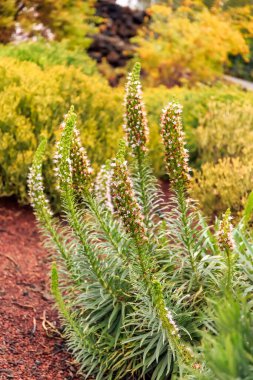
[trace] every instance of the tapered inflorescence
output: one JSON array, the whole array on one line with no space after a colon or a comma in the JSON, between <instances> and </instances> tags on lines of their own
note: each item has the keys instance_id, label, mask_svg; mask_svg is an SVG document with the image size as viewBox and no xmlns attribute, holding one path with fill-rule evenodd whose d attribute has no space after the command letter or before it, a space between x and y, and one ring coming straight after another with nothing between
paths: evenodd
<instances>
[{"instance_id":1,"label":"tapered inflorescence","mask_svg":"<svg viewBox=\"0 0 253 380\"><path fill-rule=\"evenodd\" d=\"M128 146L132 149L133 155L137 156L142 152L146 151L146 147L148 139L148 131L146 113L142 97L142 92L140 80L140 65L138 62L134 67L133 71L129 74L126 89L125 103L126 111L124 119L125 119L125 123L123 127L126 133L127 138Z\"/></svg>"},{"instance_id":2,"label":"tapered inflorescence","mask_svg":"<svg viewBox=\"0 0 253 380\"><path fill-rule=\"evenodd\" d=\"M123 157L119 157L111 162L112 170L112 175L111 190L112 202L115 213L120 217L126 229L131 235L136 237L140 241L146 241L145 233L145 229L142 216L140 207L135 197L133 189L133 185L131 181L128 169L127 163Z\"/></svg>"},{"instance_id":3,"label":"tapered inflorescence","mask_svg":"<svg viewBox=\"0 0 253 380\"><path fill-rule=\"evenodd\" d=\"M81 191L90 186L91 185L92 175L93 170L92 169L88 158L85 150L82 146L78 129L76 127L76 115L74 111L72 106L69 113L65 115L64 120L61 124L62 136L68 133L68 124L73 125L73 134L72 131L69 137L71 140L71 148L70 152L65 152L65 148L60 141L57 145L56 153L54 158L55 168L56 175L59 182L62 181L69 184L71 183L76 190ZM64 156L64 160L62 159Z\"/></svg>"},{"instance_id":4,"label":"tapered inflorescence","mask_svg":"<svg viewBox=\"0 0 253 380\"><path fill-rule=\"evenodd\" d=\"M179 184L186 184L189 179L188 152L185 146L184 133L182 129L182 106L175 102L170 102L163 110L161 120L161 133L164 146L165 150L165 161L172 186Z\"/></svg>"},{"instance_id":5,"label":"tapered inflorescence","mask_svg":"<svg viewBox=\"0 0 253 380\"><path fill-rule=\"evenodd\" d=\"M85 187L89 187L91 185L93 169L92 170L91 165L84 148L81 143L80 136L78 129L75 127L73 131L73 136L72 147L70 157L72 161L73 171L73 183L77 191L83 191Z\"/></svg>"},{"instance_id":6,"label":"tapered inflorescence","mask_svg":"<svg viewBox=\"0 0 253 380\"><path fill-rule=\"evenodd\" d=\"M231 213L230 209L228 209L225 214L224 214L222 219L219 224L219 228L217 232L217 237L219 246L222 251L226 251L231 250L231 251L235 248L235 244L233 236L233 227L231 221L232 220Z\"/></svg>"},{"instance_id":7,"label":"tapered inflorescence","mask_svg":"<svg viewBox=\"0 0 253 380\"><path fill-rule=\"evenodd\" d=\"M95 193L99 201L104 203L107 208L111 211L113 211L112 201L111 196L111 190L110 190L112 178L112 170L110 166L110 165L109 161L106 165L102 165L99 172L98 172L95 183Z\"/></svg>"},{"instance_id":8,"label":"tapered inflorescence","mask_svg":"<svg viewBox=\"0 0 253 380\"><path fill-rule=\"evenodd\" d=\"M44 154L46 144L46 140L42 140L37 150L36 154L34 158L33 164L30 170L28 178L29 193L31 204L36 211L37 209L37 216L40 220L41 217L45 218L47 217L51 217L53 214L51 210L49 205L49 201L44 193L43 179L42 174L42 158Z\"/></svg>"}]
</instances>

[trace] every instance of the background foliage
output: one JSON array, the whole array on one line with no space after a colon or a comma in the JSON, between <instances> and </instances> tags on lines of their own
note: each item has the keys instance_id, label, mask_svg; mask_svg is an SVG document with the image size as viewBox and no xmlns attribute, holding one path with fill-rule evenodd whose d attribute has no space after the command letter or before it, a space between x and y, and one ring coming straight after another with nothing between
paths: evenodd
<instances>
[{"instance_id":1,"label":"background foliage","mask_svg":"<svg viewBox=\"0 0 253 380\"><path fill-rule=\"evenodd\" d=\"M213 12L202 6L198 9L184 6L179 7L175 10L171 7L167 5L153 5L149 11L151 15L151 20L144 28L140 29L139 35L133 40L138 44L137 53L138 57L143 63L143 69L147 76L147 82L156 85L162 83L170 87L176 84L193 84L199 81L212 81L223 72L223 65L229 62L229 55L236 55L240 54L245 57L248 52L248 48L245 39L238 29L234 27L230 19L221 13Z\"/></svg>"},{"instance_id":2,"label":"background foliage","mask_svg":"<svg viewBox=\"0 0 253 380\"><path fill-rule=\"evenodd\" d=\"M6 43L15 38L22 41L32 37L37 38L37 36L41 36L60 41L65 40L72 46L78 46L87 47L91 41L89 35L95 32L93 0L84 1L78 0L77 1L53 0L27 0L23 1L7 0L0 0L0 42Z\"/></svg>"}]
</instances>

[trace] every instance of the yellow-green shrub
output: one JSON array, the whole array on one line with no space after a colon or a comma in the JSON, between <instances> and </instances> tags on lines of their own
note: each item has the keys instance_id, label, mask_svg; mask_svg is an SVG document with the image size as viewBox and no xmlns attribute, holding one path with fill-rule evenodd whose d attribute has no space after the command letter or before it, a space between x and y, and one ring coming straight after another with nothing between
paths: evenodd
<instances>
[{"instance_id":1,"label":"yellow-green shrub","mask_svg":"<svg viewBox=\"0 0 253 380\"><path fill-rule=\"evenodd\" d=\"M196 131L196 143L198 147L198 155L201 162L212 161L217 162L219 158L226 157L245 157L249 158L253 157L253 102L244 102L238 101L226 103L222 103L213 101L208 104L208 109L205 115L200 120L200 124Z\"/></svg>"},{"instance_id":2,"label":"yellow-green shrub","mask_svg":"<svg viewBox=\"0 0 253 380\"><path fill-rule=\"evenodd\" d=\"M195 170L192 182L192 197L198 200L203 211L210 216L218 215L225 211L229 207L235 215L240 213L242 211L248 196L253 188L253 159L249 160L244 160L238 157L232 158L225 157L227 158L220 159L216 164L209 162L203 164L200 171Z\"/></svg>"},{"instance_id":3,"label":"yellow-green shrub","mask_svg":"<svg viewBox=\"0 0 253 380\"><path fill-rule=\"evenodd\" d=\"M212 87L201 85L191 89L175 87L172 90L162 86L148 90L144 94L144 98L147 105L149 120L152 127L151 132L150 146L152 159L156 174L160 176L164 174L164 170L162 156L161 143L159 137L159 119L160 115L159 104L164 106L173 99L177 99L184 106L183 121L186 134L187 142L190 152L191 165L198 168L204 158L204 154L201 150L201 135L199 139L198 129L206 116L211 114L209 108L210 101L214 103L220 104L220 107L228 107L231 103L231 109L235 108L235 113L240 112L244 112L249 111L249 107L253 106L253 94L244 91L234 86L230 86L219 83ZM212 132L212 118L211 116L208 130ZM233 130L239 128L239 123L232 125ZM249 146L249 140L245 139L245 146ZM243 122L240 128L243 131ZM222 119L222 110L220 116ZM236 113L233 117L236 119ZM238 119L244 119L239 116ZM242 104L246 104L243 108Z\"/></svg>"},{"instance_id":4,"label":"yellow-green shrub","mask_svg":"<svg viewBox=\"0 0 253 380\"><path fill-rule=\"evenodd\" d=\"M85 75L82 68L58 66L49 66L42 69L34 63L24 61L20 62L12 58L2 57L0 62L0 195L15 195L24 202L26 201L26 177L32 156L42 134L49 139L50 145L54 142L62 117L70 105L74 103L80 122L80 128L83 141L93 162L98 166L107 158L113 156L117 147L115 142L119 139L122 133L122 110L118 101L122 97L123 89L112 89L100 75L94 72L92 76ZM184 106L184 124L188 142L191 152L191 162L195 162L197 155L196 129L206 112L209 99L224 102L244 101L253 102L253 95L230 86L218 85L214 87L201 86L191 90L183 88L168 89L164 87L149 89L144 93L144 99L147 104L148 114L151 132L150 140L151 156L156 175L160 176L165 173L163 165L161 142L159 136L160 107L166 105L168 101L177 98ZM52 183L47 183L48 188L52 189ZM46 169L50 171L50 159Z\"/></svg>"},{"instance_id":5,"label":"yellow-green shrub","mask_svg":"<svg viewBox=\"0 0 253 380\"><path fill-rule=\"evenodd\" d=\"M45 69L49 66L58 65L72 66L79 67L84 74L91 75L98 71L95 61L93 61L83 49L69 49L66 43L60 42L48 42L45 40L41 39L35 42L31 41L15 44L0 45L0 57L12 57L22 61L27 61L35 63L42 68Z\"/></svg>"},{"instance_id":6,"label":"yellow-green shrub","mask_svg":"<svg viewBox=\"0 0 253 380\"><path fill-rule=\"evenodd\" d=\"M240 100L224 103L213 101L209 102L207 112L200 119L200 125L195 131L197 151L197 159L200 165L202 163L200 172L195 171L192 188L193 197L197 198L206 214L210 214L215 213L219 214L230 207L235 214L240 212L243 208L246 198L253 188L253 103L250 97L246 101Z\"/></svg>"},{"instance_id":7,"label":"yellow-green shrub","mask_svg":"<svg viewBox=\"0 0 253 380\"><path fill-rule=\"evenodd\" d=\"M121 134L121 112L118 101L119 97L117 91L112 92L106 81L99 75L87 76L78 69L73 67L53 66L44 71L35 64L27 62L19 62L9 58L1 58L0 63L0 174L0 195L15 195L26 202L26 180L28 168L31 163L32 157L41 135L46 136L50 142L54 141L63 115L71 104L73 104L79 116L82 138L88 149L90 157L99 165L106 157L110 157L115 151L115 142Z\"/></svg>"}]
</instances>

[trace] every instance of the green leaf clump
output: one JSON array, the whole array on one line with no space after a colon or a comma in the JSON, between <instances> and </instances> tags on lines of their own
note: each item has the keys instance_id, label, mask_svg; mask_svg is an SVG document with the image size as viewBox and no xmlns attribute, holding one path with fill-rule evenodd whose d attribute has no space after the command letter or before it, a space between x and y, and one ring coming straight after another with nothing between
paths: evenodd
<instances>
[{"instance_id":1,"label":"green leaf clump","mask_svg":"<svg viewBox=\"0 0 253 380\"><path fill-rule=\"evenodd\" d=\"M80 142L77 126L77 116L72 106L64 118L54 160L57 183L65 223L54 216L44 190L42 171L42 162L46 146L43 140L35 156L29 177L30 196L40 227L48 242L55 250L52 272L52 290L65 327L65 334L70 349L80 365L80 373L86 378L92 376L98 380L137 379L157 380L214 378L222 366L226 368L227 362L220 363L216 352L226 352L216 331L226 334L219 312L213 306L218 300L234 310L238 308L251 324L249 313L243 310L252 310L252 271L253 257L252 234L246 229L245 218L237 226L232 225L229 209L215 227L209 227L188 193L189 165L182 127L182 107L176 102L170 102L162 112L161 133L165 155L165 164L171 181L169 198L165 199L149 162L147 122L139 76L139 68L137 65L128 79L125 103L125 124L126 140L120 143L119 152L113 160L107 162L95 180L86 152ZM252 356L246 355L244 366L236 369L228 379L250 379L252 372ZM250 329L240 329L241 339L247 339ZM208 356L204 348L212 344L213 355ZM227 321L228 325L236 323L232 317Z\"/></svg>"}]
</instances>

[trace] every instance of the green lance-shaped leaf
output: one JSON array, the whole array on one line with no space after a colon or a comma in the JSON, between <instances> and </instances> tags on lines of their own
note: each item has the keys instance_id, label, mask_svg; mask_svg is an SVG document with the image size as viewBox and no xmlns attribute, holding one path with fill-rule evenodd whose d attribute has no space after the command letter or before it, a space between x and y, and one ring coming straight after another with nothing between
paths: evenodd
<instances>
[{"instance_id":1,"label":"green lance-shaped leaf","mask_svg":"<svg viewBox=\"0 0 253 380\"><path fill-rule=\"evenodd\" d=\"M56 263L52 263L51 278L51 290L59 309L61 313L64 318L69 324L71 328L76 334L79 338L82 338L82 334L80 330L71 316L71 314L66 306L63 298L59 288L59 280L58 273L56 265Z\"/></svg>"}]
</instances>

